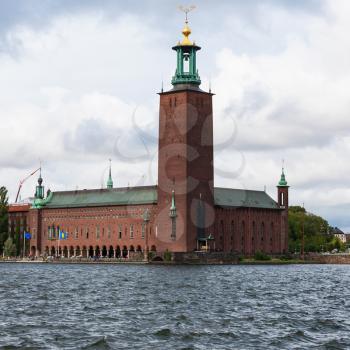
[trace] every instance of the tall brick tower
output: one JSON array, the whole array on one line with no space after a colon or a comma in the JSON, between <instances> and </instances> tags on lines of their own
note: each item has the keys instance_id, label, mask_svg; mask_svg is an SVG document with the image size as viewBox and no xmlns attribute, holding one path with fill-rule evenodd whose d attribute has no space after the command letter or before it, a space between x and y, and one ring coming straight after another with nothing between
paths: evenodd
<instances>
[{"instance_id":1,"label":"tall brick tower","mask_svg":"<svg viewBox=\"0 0 350 350\"><path fill-rule=\"evenodd\" d=\"M205 92L199 88L201 82L196 66L196 53L201 48L188 38L191 33L187 19L182 33L184 39L172 48L177 52L177 66L175 74L172 79L173 89L160 93L159 132L158 174L158 216L156 226L157 247L163 248L166 242L168 250L183 252L196 250L205 237L209 235L214 219L213 180L213 138L212 93Z\"/></svg>"}]
</instances>

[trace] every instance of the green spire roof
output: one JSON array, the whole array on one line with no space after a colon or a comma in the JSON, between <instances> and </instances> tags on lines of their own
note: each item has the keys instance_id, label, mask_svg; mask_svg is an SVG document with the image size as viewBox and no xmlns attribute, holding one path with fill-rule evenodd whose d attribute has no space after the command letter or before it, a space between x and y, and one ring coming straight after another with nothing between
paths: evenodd
<instances>
[{"instance_id":1,"label":"green spire roof","mask_svg":"<svg viewBox=\"0 0 350 350\"><path fill-rule=\"evenodd\" d=\"M286 187L288 186L287 183L284 172L284 168L282 168L282 171L280 180L278 184L279 187Z\"/></svg>"},{"instance_id":2,"label":"green spire roof","mask_svg":"<svg viewBox=\"0 0 350 350\"><path fill-rule=\"evenodd\" d=\"M113 187L113 182L111 172L111 160L110 160L109 175L107 182L107 187L108 189L112 189Z\"/></svg>"}]
</instances>

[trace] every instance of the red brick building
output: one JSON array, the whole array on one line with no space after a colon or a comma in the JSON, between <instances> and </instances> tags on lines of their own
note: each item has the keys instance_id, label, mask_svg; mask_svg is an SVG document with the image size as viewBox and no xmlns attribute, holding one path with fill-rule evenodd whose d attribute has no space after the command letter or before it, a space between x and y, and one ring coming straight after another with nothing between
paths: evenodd
<instances>
[{"instance_id":1,"label":"red brick building","mask_svg":"<svg viewBox=\"0 0 350 350\"><path fill-rule=\"evenodd\" d=\"M288 201L288 188L283 170L277 189L277 203L264 191L256 191L214 187L213 152L213 130L212 93L200 89L200 79L196 66L196 53L201 48L190 41L189 36L191 32L186 22L183 32L184 37L182 42L173 47L177 55L177 67L172 81L173 89L160 92L158 174L158 185L128 188L113 188L111 168L106 189L49 192L45 198L40 174L33 205L20 212L27 229L32 235L30 242L30 254L37 255L91 256L122 257L141 256L150 251L161 253L167 250L171 252L189 252L197 250L212 250L251 255L258 251L274 254L281 254L287 251L288 225L287 221ZM10 206L10 223L19 215L14 206ZM68 234L68 238L63 240L58 239L60 229Z\"/></svg>"}]
</instances>

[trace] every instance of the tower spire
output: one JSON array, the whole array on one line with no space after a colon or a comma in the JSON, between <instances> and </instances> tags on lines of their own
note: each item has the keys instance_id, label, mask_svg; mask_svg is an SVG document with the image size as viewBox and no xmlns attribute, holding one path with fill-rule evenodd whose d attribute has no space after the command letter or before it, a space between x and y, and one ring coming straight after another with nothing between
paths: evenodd
<instances>
[{"instance_id":1,"label":"tower spire","mask_svg":"<svg viewBox=\"0 0 350 350\"><path fill-rule=\"evenodd\" d=\"M288 185L288 183L287 183L284 171L284 159L282 165L282 170L280 180L278 184L278 187L287 187Z\"/></svg>"},{"instance_id":2,"label":"tower spire","mask_svg":"<svg viewBox=\"0 0 350 350\"><path fill-rule=\"evenodd\" d=\"M196 6L191 6L186 8L181 6L178 8L185 13L185 24L183 30L182 29L183 38L181 42L179 41L177 45L171 48L177 52L177 67L174 75L171 82L175 86L179 84L190 84L198 86L202 83L201 82L196 65L196 51L200 50L200 47L193 42L188 38L191 33L191 29L188 25L188 12L192 11Z\"/></svg>"},{"instance_id":3,"label":"tower spire","mask_svg":"<svg viewBox=\"0 0 350 350\"><path fill-rule=\"evenodd\" d=\"M109 159L110 164L109 167L109 176L107 182L107 187L108 189L112 189L113 187L113 181L111 171L111 161L113 160Z\"/></svg>"}]
</instances>

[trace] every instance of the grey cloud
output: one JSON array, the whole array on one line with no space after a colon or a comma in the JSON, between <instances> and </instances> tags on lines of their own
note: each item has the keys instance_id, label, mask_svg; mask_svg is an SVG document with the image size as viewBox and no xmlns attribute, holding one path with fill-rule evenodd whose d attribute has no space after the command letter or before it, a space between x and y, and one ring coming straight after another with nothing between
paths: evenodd
<instances>
[{"instance_id":1,"label":"grey cloud","mask_svg":"<svg viewBox=\"0 0 350 350\"><path fill-rule=\"evenodd\" d=\"M326 206L315 208L315 211L317 211L317 214L322 216L326 218L330 224L330 225L340 227L347 231L348 232L350 232L350 218L349 214L350 210L350 203L346 203L348 204L341 204L334 206Z\"/></svg>"},{"instance_id":2,"label":"grey cloud","mask_svg":"<svg viewBox=\"0 0 350 350\"><path fill-rule=\"evenodd\" d=\"M128 161L132 162L132 159L136 157L140 157L144 159L146 155L154 153L155 145L152 140L146 138L135 129L119 129L107 124L101 120L93 119L84 119L73 132L67 132L64 136L64 147L67 152L77 152L92 155L101 154L115 157L122 161ZM149 135L152 130L146 130L144 135Z\"/></svg>"}]
</instances>

